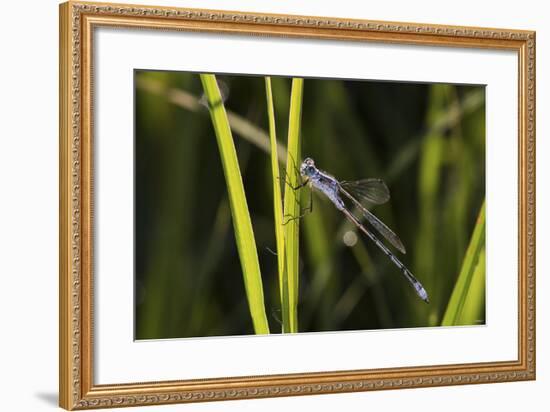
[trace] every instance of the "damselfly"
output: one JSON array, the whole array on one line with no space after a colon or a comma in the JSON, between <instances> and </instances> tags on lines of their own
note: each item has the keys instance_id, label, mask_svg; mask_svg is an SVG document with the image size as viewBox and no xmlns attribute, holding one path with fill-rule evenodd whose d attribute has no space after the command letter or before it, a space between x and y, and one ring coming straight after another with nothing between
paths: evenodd
<instances>
[{"instance_id":1,"label":"damselfly","mask_svg":"<svg viewBox=\"0 0 550 412\"><path fill-rule=\"evenodd\" d=\"M384 204L390 199L389 190L382 179L366 179L355 181L339 181L334 177L316 167L313 159L307 158L301 163L300 173L304 181L298 187L302 187L308 184L328 197L331 201L353 224L370 238L390 259L401 271L405 277L411 284L420 298L428 303L428 294L422 285L405 265L395 256L393 252L378 239L350 210L344 202L341 195L348 199L362 214L370 225L402 253L406 253L405 248L398 236L364 206L359 199L375 204Z\"/></svg>"}]
</instances>

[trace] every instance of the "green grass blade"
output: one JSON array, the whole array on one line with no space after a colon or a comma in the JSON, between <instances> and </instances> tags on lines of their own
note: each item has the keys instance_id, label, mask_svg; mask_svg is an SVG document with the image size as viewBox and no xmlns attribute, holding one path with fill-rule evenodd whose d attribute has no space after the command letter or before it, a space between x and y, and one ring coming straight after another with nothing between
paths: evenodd
<instances>
[{"instance_id":1,"label":"green grass blade","mask_svg":"<svg viewBox=\"0 0 550 412\"><path fill-rule=\"evenodd\" d=\"M281 182L280 176L279 163L277 152L277 143L275 117L271 80L270 76L265 78L267 109L269 128L272 173L273 181L273 192L274 212L275 232L277 248L278 271L280 296L283 319L283 332L284 330L284 324L288 325L290 321L288 301L288 285L285 274L286 269L285 250L282 197L280 182Z\"/></svg>"},{"instance_id":2,"label":"green grass blade","mask_svg":"<svg viewBox=\"0 0 550 412\"><path fill-rule=\"evenodd\" d=\"M221 157L229 196L236 241L242 268L246 293L254 328L256 334L265 334L270 333L265 309L263 289L258 257L256 244L237 157L233 139L225 109L215 76L208 74L201 74L200 77L210 109L210 113Z\"/></svg>"},{"instance_id":3,"label":"green grass blade","mask_svg":"<svg viewBox=\"0 0 550 412\"><path fill-rule=\"evenodd\" d=\"M479 288L484 288L485 278L485 201L480 210L467 251L463 260L461 271L457 280L442 321L442 326L450 326L476 323L477 318L477 313L471 309L472 301L471 296L480 294Z\"/></svg>"},{"instance_id":4,"label":"green grass blade","mask_svg":"<svg viewBox=\"0 0 550 412\"><path fill-rule=\"evenodd\" d=\"M457 324L462 325L483 324L485 319L485 247L480 252L478 261L472 279L470 290L467 296L459 318Z\"/></svg>"},{"instance_id":5,"label":"green grass blade","mask_svg":"<svg viewBox=\"0 0 550 412\"><path fill-rule=\"evenodd\" d=\"M284 325L285 331L293 333L298 332L298 318L297 307L299 282L299 218L301 211L299 199L300 192L292 189L300 184L300 178L298 170L301 158L300 147L300 133L303 87L303 79L295 78L292 82L287 150L287 156L286 179L289 183L285 185L284 207L285 227L286 255L287 263L286 277L289 291L288 298L288 305L290 314L289 325Z\"/></svg>"}]
</instances>

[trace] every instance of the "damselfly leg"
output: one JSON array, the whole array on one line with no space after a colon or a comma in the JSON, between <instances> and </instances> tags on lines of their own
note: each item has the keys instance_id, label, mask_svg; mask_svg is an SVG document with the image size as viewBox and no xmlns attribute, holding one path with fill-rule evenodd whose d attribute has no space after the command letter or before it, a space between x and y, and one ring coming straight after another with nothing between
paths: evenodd
<instances>
[{"instance_id":1,"label":"damselfly leg","mask_svg":"<svg viewBox=\"0 0 550 412\"><path fill-rule=\"evenodd\" d=\"M283 216L284 221L283 222L283 226L294 220L302 218L313 211L313 194L311 188L309 188L309 205L302 209L298 195L296 198L296 201L300 207L300 214L297 216L287 215L289 214ZM289 188L294 191L297 191L307 186L310 180L306 178L297 185L293 186L288 177L285 170L281 170L284 175L278 178L282 179ZM292 156L291 155L291 160L293 164L294 171L299 179L301 179L301 175Z\"/></svg>"}]
</instances>

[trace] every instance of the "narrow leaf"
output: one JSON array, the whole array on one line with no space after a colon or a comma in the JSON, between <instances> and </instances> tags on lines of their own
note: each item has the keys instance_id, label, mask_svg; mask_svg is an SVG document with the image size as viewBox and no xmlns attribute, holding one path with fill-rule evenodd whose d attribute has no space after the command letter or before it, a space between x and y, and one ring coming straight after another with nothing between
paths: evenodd
<instances>
[{"instance_id":1,"label":"narrow leaf","mask_svg":"<svg viewBox=\"0 0 550 412\"><path fill-rule=\"evenodd\" d=\"M285 274L286 269L284 232L283 217L282 194L280 185L281 181L277 151L276 127L271 80L270 76L265 78L267 106L267 110L269 125L270 148L271 156L272 177L274 210L275 233L277 248L278 272L280 296L283 319L283 331L285 330L284 325L288 325L290 321L288 301L288 285Z\"/></svg>"},{"instance_id":2,"label":"narrow leaf","mask_svg":"<svg viewBox=\"0 0 550 412\"><path fill-rule=\"evenodd\" d=\"M210 74L201 74L200 77L208 103L211 117L217 140L228 190L235 236L243 273L245 288L254 328L256 334L269 334L269 329L265 308L262 282L256 244L246 199L239 165L232 135L220 91L215 76Z\"/></svg>"},{"instance_id":3,"label":"narrow leaf","mask_svg":"<svg viewBox=\"0 0 550 412\"><path fill-rule=\"evenodd\" d=\"M467 302L471 294L478 294L478 289L484 286L484 281L485 267L484 263L485 237L485 201L481 208L463 261L461 270L456 282L444 316L442 322L442 326L451 326L463 324L470 324L474 323L476 319L464 319L462 316ZM481 281L478 278L483 277ZM478 280L474 281L477 276Z\"/></svg>"},{"instance_id":4,"label":"narrow leaf","mask_svg":"<svg viewBox=\"0 0 550 412\"><path fill-rule=\"evenodd\" d=\"M287 265L286 276L288 287L288 303L290 315L290 322L288 326L284 325L286 331L293 333L298 332L298 317L297 308L299 281L299 217L301 212L300 203L300 193L293 188L300 184L300 178L298 168L301 157L300 148L300 135L302 100L303 90L303 79L295 78L292 82L287 149L287 154L286 177L284 204L285 231L286 253Z\"/></svg>"},{"instance_id":5,"label":"narrow leaf","mask_svg":"<svg viewBox=\"0 0 550 412\"><path fill-rule=\"evenodd\" d=\"M480 253L472 279L470 290L467 296L463 307L456 323L459 325L464 325L483 324L485 319L485 248L483 248Z\"/></svg>"}]
</instances>

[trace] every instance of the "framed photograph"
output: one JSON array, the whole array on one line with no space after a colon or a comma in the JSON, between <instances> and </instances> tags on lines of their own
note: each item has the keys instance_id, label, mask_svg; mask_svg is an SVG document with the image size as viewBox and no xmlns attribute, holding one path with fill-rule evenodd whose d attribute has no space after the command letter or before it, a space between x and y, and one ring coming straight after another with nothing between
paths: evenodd
<instances>
[{"instance_id":1,"label":"framed photograph","mask_svg":"<svg viewBox=\"0 0 550 412\"><path fill-rule=\"evenodd\" d=\"M143 6L70 1L60 6L60 405L69 410L498 382L535 379L535 32L527 31Z\"/></svg>"}]
</instances>

